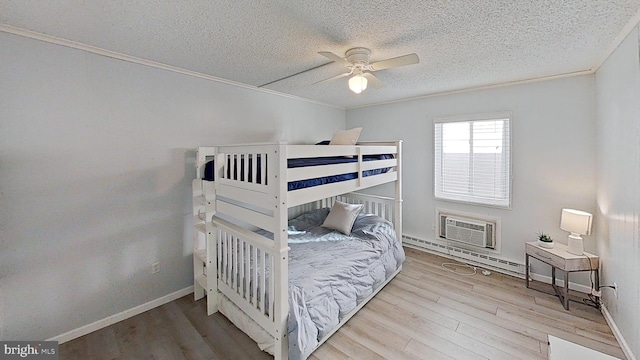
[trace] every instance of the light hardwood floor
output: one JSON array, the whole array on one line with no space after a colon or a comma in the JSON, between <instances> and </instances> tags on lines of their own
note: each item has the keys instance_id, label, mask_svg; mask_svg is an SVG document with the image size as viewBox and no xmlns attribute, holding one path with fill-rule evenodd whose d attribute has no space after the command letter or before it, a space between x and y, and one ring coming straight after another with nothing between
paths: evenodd
<instances>
[{"instance_id":1,"label":"light hardwood floor","mask_svg":"<svg viewBox=\"0 0 640 360\"><path fill-rule=\"evenodd\" d=\"M500 274L465 276L446 271L441 264L452 260L406 248L407 259L400 274L333 336L312 354L311 359L546 359L548 334L624 359L624 355L600 312L596 309L575 301L571 302L570 311L565 311L556 297L525 287L524 280ZM271 359L269 355L260 351L255 344L219 313L207 317L205 300L194 302L191 295L69 342L60 345L60 359Z\"/></svg>"}]
</instances>

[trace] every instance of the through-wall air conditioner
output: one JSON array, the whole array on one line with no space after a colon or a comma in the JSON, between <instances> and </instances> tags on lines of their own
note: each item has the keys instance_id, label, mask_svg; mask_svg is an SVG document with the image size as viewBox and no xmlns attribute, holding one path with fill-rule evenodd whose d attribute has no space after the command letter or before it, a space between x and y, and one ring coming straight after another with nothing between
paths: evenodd
<instances>
[{"instance_id":1,"label":"through-wall air conditioner","mask_svg":"<svg viewBox=\"0 0 640 360\"><path fill-rule=\"evenodd\" d=\"M467 218L440 213L440 237L478 247L483 248L495 249L495 223L475 219Z\"/></svg>"}]
</instances>

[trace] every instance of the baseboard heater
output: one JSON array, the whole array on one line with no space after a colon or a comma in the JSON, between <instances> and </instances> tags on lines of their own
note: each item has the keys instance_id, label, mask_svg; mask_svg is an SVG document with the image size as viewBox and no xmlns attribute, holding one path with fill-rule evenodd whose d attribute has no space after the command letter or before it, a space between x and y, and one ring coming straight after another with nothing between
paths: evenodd
<instances>
[{"instance_id":1,"label":"baseboard heater","mask_svg":"<svg viewBox=\"0 0 640 360\"><path fill-rule=\"evenodd\" d=\"M470 262L487 266L505 273L522 277L524 274L525 265L523 264L497 258L489 255L476 252L471 250L459 248L448 244L443 244L439 242L422 239L406 235L403 235L403 244L421 250L425 250L440 255L444 255L470 261Z\"/></svg>"}]
</instances>

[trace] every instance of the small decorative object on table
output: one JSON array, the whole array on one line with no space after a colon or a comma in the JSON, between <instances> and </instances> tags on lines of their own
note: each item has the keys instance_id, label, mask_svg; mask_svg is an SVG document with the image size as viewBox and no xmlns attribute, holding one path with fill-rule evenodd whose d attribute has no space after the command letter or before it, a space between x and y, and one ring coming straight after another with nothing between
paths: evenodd
<instances>
[{"instance_id":1,"label":"small decorative object on table","mask_svg":"<svg viewBox=\"0 0 640 360\"><path fill-rule=\"evenodd\" d=\"M542 232L538 233L538 245L544 248L554 248L554 246L553 239L548 235Z\"/></svg>"}]
</instances>

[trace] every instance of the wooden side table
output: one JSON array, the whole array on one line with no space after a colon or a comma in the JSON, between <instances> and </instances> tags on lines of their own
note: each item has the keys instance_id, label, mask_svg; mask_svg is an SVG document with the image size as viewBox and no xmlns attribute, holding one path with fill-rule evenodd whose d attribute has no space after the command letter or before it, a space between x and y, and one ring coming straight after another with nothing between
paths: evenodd
<instances>
[{"instance_id":1,"label":"wooden side table","mask_svg":"<svg viewBox=\"0 0 640 360\"><path fill-rule=\"evenodd\" d=\"M579 271L589 271L595 275L595 291L599 290L599 256L585 252L582 256L569 253L565 244L555 243L554 248L551 249L540 247L537 242L528 242L525 244L526 256L525 271L526 287L530 288L529 268L530 256L551 266L552 270L552 287L566 310L569 310L569 273ZM556 285L556 278L555 276L556 268L564 272L564 288L562 289Z\"/></svg>"}]
</instances>

